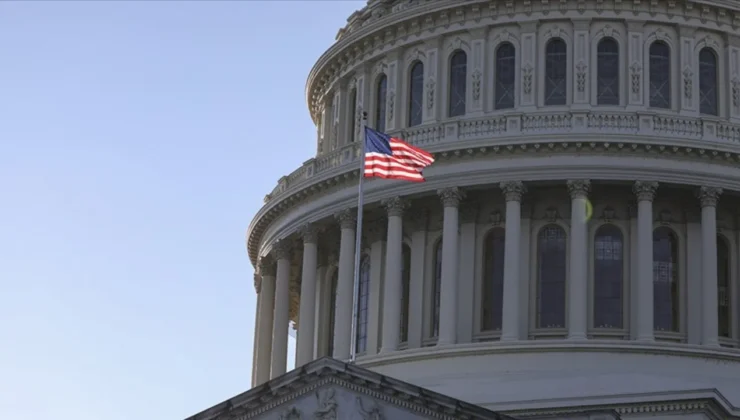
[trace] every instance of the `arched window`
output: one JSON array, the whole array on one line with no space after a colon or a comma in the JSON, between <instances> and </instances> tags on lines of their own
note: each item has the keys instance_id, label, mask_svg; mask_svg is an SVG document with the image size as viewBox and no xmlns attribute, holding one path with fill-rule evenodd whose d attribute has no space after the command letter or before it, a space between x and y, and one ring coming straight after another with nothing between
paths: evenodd
<instances>
[{"instance_id":1,"label":"arched window","mask_svg":"<svg viewBox=\"0 0 740 420\"><path fill-rule=\"evenodd\" d=\"M660 227L653 232L653 259L654 263L653 272L654 300L654 330L659 331L666 331L679 332L679 283L678 260L678 239L674 232L668 227Z\"/></svg>"},{"instance_id":2,"label":"arched window","mask_svg":"<svg viewBox=\"0 0 740 420\"><path fill-rule=\"evenodd\" d=\"M409 93L409 107L408 126L410 127L418 125L422 123L423 98L423 90L424 68L423 64L420 62L416 62L411 68L410 74Z\"/></svg>"},{"instance_id":3,"label":"arched window","mask_svg":"<svg viewBox=\"0 0 740 420\"><path fill-rule=\"evenodd\" d=\"M350 122L350 126L351 130L350 135L350 141L354 142L356 140L355 136L357 131L357 120L356 116L357 110L357 92L356 88L353 88L350 93L349 103L350 107L350 113L348 117Z\"/></svg>"},{"instance_id":4,"label":"arched window","mask_svg":"<svg viewBox=\"0 0 740 420\"><path fill-rule=\"evenodd\" d=\"M538 236L538 265L537 288L537 328L565 328L566 258L566 233L559 225L548 225L542 228Z\"/></svg>"},{"instance_id":5,"label":"arched window","mask_svg":"<svg viewBox=\"0 0 740 420\"><path fill-rule=\"evenodd\" d=\"M434 253L434 275L432 291L432 297L433 301L432 310L432 337L437 337L439 332L440 302L441 295L442 259L442 238L440 238L435 246Z\"/></svg>"},{"instance_id":6,"label":"arched window","mask_svg":"<svg viewBox=\"0 0 740 420\"><path fill-rule=\"evenodd\" d=\"M608 224L600 227L595 234L594 245L594 285L593 294L594 328L614 328L621 329L623 325L623 236L620 229L613 225Z\"/></svg>"},{"instance_id":7,"label":"arched window","mask_svg":"<svg viewBox=\"0 0 740 420\"><path fill-rule=\"evenodd\" d=\"M410 277L411 253L409 246L403 243L402 250L402 298L401 315L400 342L408 342L408 330L409 308Z\"/></svg>"},{"instance_id":8,"label":"arched window","mask_svg":"<svg viewBox=\"0 0 740 420\"><path fill-rule=\"evenodd\" d=\"M567 97L567 76L568 72L567 63L567 47L565 43L562 39L557 38L549 41L546 47L545 68L545 105L565 105Z\"/></svg>"},{"instance_id":9,"label":"arched window","mask_svg":"<svg viewBox=\"0 0 740 420\"><path fill-rule=\"evenodd\" d=\"M481 322L481 331L500 331L502 327L503 289L505 246L505 230L502 228L493 228L487 234L484 240L483 249L483 288Z\"/></svg>"},{"instance_id":10,"label":"arched window","mask_svg":"<svg viewBox=\"0 0 740 420\"><path fill-rule=\"evenodd\" d=\"M362 260L360 265L359 288L357 307L356 346L356 352L361 353L365 352L367 347L367 335L368 313L370 278L370 271L371 267L370 260L366 255Z\"/></svg>"},{"instance_id":11,"label":"arched window","mask_svg":"<svg viewBox=\"0 0 740 420\"><path fill-rule=\"evenodd\" d=\"M717 253L718 297L718 336L729 338L731 335L730 330L731 326L730 285L730 267L731 261L730 256L729 245L724 237L718 235L717 240Z\"/></svg>"},{"instance_id":12,"label":"arched window","mask_svg":"<svg viewBox=\"0 0 740 420\"><path fill-rule=\"evenodd\" d=\"M658 108L671 108L671 92L670 55L670 49L666 43L662 41L656 41L651 44L649 51L650 106Z\"/></svg>"},{"instance_id":13,"label":"arched window","mask_svg":"<svg viewBox=\"0 0 740 420\"><path fill-rule=\"evenodd\" d=\"M334 335L336 316L336 299L337 293L338 273L338 269L335 269L331 279L330 289L331 295L330 294L329 317L329 327L328 350L328 355L333 357L334 349Z\"/></svg>"},{"instance_id":14,"label":"arched window","mask_svg":"<svg viewBox=\"0 0 740 420\"><path fill-rule=\"evenodd\" d=\"M449 96L449 106L448 111L449 117L464 115L466 108L466 89L467 67L467 56L464 51L458 50L451 56L450 63Z\"/></svg>"},{"instance_id":15,"label":"arched window","mask_svg":"<svg viewBox=\"0 0 740 420\"><path fill-rule=\"evenodd\" d=\"M619 44L612 38L604 38L597 44L597 103L600 105L619 105Z\"/></svg>"},{"instance_id":16,"label":"arched window","mask_svg":"<svg viewBox=\"0 0 740 420\"><path fill-rule=\"evenodd\" d=\"M377 82L376 90L375 125L375 129L381 132L385 132L386 114L386 102L387 82L387 78L385 75L381 75Z\"/></svg>"},{"instance_id":17,"label":"arched window","mask_svg":"<svg viewBox=\"0 0 740 420\"><path fill-rule=\"evenodd\" d=\"M515 104L515 47L510 43L506 42L501 44L496 50L495 61L495 101L494 103L495 109L505 109L514 108Z\"/></svg>"},{"instance_id":18,"label":"arched window","mask_svg":"<svg viewBox=\"0 0 740 420\"><path fill-rule=\"evenodd\" d=\"M717 63L717 57L715 53L711 48L705 47L700 51L699 58L699 79L700 101L700 113L711 115L718 115L718 98L717 81L718 77L717 72L718 68Z\"/></svg>"}]
</instances>

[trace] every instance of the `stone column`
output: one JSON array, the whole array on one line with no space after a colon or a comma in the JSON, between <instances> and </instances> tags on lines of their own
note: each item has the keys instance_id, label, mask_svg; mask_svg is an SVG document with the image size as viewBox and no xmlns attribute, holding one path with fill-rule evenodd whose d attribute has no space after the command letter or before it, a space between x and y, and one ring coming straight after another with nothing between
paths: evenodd
<instances>
[{"instance_id":1,"label":"stone column","mask_svg":"<svg viewBox=\"0 0 740 420\"><path fill-rule=\"evenodd\" d=\"M334 347L334 358L340 360L347 360L350 356L352 321L353 316L354 268L356 210L347 209L337 214L336 217L340 224L341 231L339 260L338 265L338 278L335 308Z\"/></svg>"},{"instance_id":2,"label":"stone column","mask_svg":"<svg viewBox=\"0 0 740 420\"><path fill-rule=\"evenodd\" d=\"M437 346L455 344L456 340L457 314L457 300L458 246L459 225L458 220L458 209L460 201L464 198L464 192L455 187L439 190L438 194L443 202L444 212L441 277L441 286L439 332Z\"/></svg>"},{"instance_id":3,"label":"stone column","mask_svg":"<svg viewBox=\"0 0 740 420\"><path fill-rule=\"evenodd\" d=\"M719 197L722 192L721 188L702 186L698 192L698 196L700 200L702 209L701 223L702 255L702 344L708 346L718 346L718 321L717 240L716 208Z\"/></svg>"},{"instance_id":4,"label":"stone column","mask_svg":"<svg viewBox=\"0 0 740 420\"><path fill-rule=\"evenodd\" d=\"M409 297L408 341L407 346L409 349L422 347L423 316L424 300L424 281L426 269L426 249L427 239L428 209L422 208L413 212L408 219L409 225L411 232L411 257Z\"/></svg>"},{"instance_id":5,"label":"stone column","mask_svg":"<svg viewBox=\"0 0 740 420\"><path fill-rule=\"evenodd\" d=\"M501 341L515 341L520 339L520 310L519 306L520 298L519 294L520 288L520 257L521 221L521 203L522 195L526 192L526 188L521 181L501 182L500 187L504 194L506 201L505 230L505 247L502 325Z\"/></svg>"},{"instance_id":6,"label":"stone column","mask_svg":"<svg viewBox=\"0 0 740 420\"><path fill-rule=\"evenodd\" d=\"M408 204L398 196L383 201L388 216L387 229L387 240L385 274L383 295L383 313L382 342L381 353L397 351L399 345L403 290L402 277L402 248L403 234L402 225L403 213Z\"/></svg>"},{"instance_id":7,"label":"stone column","mask_svg":"<svg viewBox=\"0 0 740 420\"><path fill-rule=\"evenodd\" d=\"M568 180L567 185L572 200L571 209L571 222L570 233L571 237L569 258L568 307L569 312L568 327L568 339L577 340L586 340L588 307L587 258L587 222L586 217L587 195L590 190L590 180Z\"/></svg>"},{"instance_id":8,"label":"stone column","mask_svg":"<svg viewBox=\"0 0 740 420\"><path fill-rule=\"evenodd\" d=\"M271 379L286 373L287 363L287 349L289 333L289 319L290 297L289 289L291 245L287 240L283 239L275 244L273 248L277 262L277 271L275 291L275 304L272 335Z\"/></svg>"},{"instance_id":9,"label":"stone column","mask_svg":"<svg viewBox=\"0 0 740 420\"><path fill-rule=\"evenodd\" d=\"M299 321L299 328L298 341L296 351L296 356L297 360L296 367L299 367L313 360L313 347L315 331L316 280L318 257L318 249L317 245L319 229L314 225L307 225L302 228L303 244L303 253Z\"/></svg>"},{"instance_id":10,"label":"stone column","mask_svg":"<svg viewBox=\"0 0 740 420\"><path fill-rule=\"evenodd\" d=\"M254 387L266 382L270 379L272 345L272 334L274 306L275 284L275 266L268 258L261 258L258 264L261 279L259 283L259 310L260 314L258 318L257 331L257 352L255 366L255 380Z\"/></svg>"},{"instance_id":11,"label":"stone column","mask_svg":"<svg viewBox=\"0 0 740 420\"><path fill-rule=\"evenodd\" d=\"M637 289L632 292L637 294L637 341L649 342L654 341L653 268L653 219L652 210L653 202L658 186L657 182L636 181L633 187L633 191L637 196L638 205L637 228Z\"/></svg>"}]
</instances>

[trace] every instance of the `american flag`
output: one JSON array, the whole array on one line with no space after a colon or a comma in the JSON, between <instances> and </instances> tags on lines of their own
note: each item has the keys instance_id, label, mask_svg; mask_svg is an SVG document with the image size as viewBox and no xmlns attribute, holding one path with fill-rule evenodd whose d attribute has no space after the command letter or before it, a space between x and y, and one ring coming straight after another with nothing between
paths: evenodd
<instances>
[{"instance_id":1,"label":"american flag","mask_svg":"<svg viewBox=\"0 0 740 420\"><path fill-rule=\"evenodd\" d=\"M365 127L365 158L364 177L376 177L388 179L397 179L418 182L423 182L422 170L433 163L434 159L430 153L384 133Z\"/></svg>"}]
</instances>

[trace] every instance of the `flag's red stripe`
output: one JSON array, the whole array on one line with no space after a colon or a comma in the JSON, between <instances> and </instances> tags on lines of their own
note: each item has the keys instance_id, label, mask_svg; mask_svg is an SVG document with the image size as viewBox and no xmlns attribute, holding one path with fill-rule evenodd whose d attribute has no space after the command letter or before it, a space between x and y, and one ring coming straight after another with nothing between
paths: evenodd
<instances>
[{"instance_id":1,"label":"flag's red stripe","mask_svg":"<svg viewBox=\"0 0 740 420\"><path fill-rule=\"evenodd\" d=\"M417 182L423 182L424 178L421 173L422 169L430 165L434 162L434 158L430 153L406 143L399 139L391 138L390 144L392 155L373 152L366 154L364 176L367 177L376 177L388 179L396 179Z\"/></svg>"}]
</instances>

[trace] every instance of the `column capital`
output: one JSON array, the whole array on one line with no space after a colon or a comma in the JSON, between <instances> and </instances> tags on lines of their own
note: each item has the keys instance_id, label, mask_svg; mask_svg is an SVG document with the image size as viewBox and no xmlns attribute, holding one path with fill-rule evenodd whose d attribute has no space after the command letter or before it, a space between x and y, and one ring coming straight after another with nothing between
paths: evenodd
<instances>
[{"instance_id":1,"label":"column capital","mask_svg":"<svg viewBox=\"0 0 740 420\"><path fill-rule=\"evenodd\" d=\"M448 188L440 189L437 192L442 202L444 207L458 207L461 200L465 198L465 194L463 190L462 190L457 187L452 187Z\"/></svg>"},{"instance_id":2,"label":"column capital","mask_svg":"<svg viewBox=\"0 0 740 420\"><path fill-rule=\"evenodd\" d=\"M396 216L398 217L402 217L404 212L409 206L408 201L399 196L394 197L382 200L381 203L386 209L388 217Z\"/></svg>"},{"instance_id":3,"label":"column capital","mask_svg":"<svg viewBox=\"0 0 740 420\"><path fill-rule=\"evenodd\" d=\"M723 192L722 188L716 187L701 186L697 191L696 194L700 201L702 208L707 207L716 207L720 196Z\"/></svg>"},{"instance_id":4,"label":"column capital","mask_svg":"<svg viewBox=\"0 0 740 420\"><path fill-rule=\"evenodd\" d=\"M313 223L307 223L300 228L299 231L304 243L316 244L318 240L318 234L322 231L321 227Z\"/></svg>"},{"instance_id":5,"label":"column capital","mask_svg":"<svg viewBox=\"0 0 740 420\"><path fill-rule=\"evenodd\" d=\"M566 184L570 195L572 199L587 198L588 194L590 191L590 180L568 180Z\"/></svg>"},{"instance_id":6,"label":"column capital","mask_svg":"<svg viewBox=\"0 0 740 420\"><path fill-rule=\"evenodd\" d=\"M335 218L339 223L341 229L354 229L356 226L356 212L352 209L345 209L335 214Z\"/></svg>"},{"instance_id":7,"label":"column capital","mask_svg":"<svg viewBox=\"0 0 740 420\"><path fill-rule=\"evenodd\" d=\"M273 244L272 251L274 252L276 260L289 259L291 258L292 248L292 244L289 240L285 239L280 239Z\"/></svg>"},{"instance_id":8,"label":"column capital","mask_svg":"<svg viewBox=\"0 0 740 420\"><path fill-rule=\"evenodd\" d=\"M269 257L261 257L258 262L258 269L261 276L276 277L276 268L273 260Z\"/></svg>"},{"instance_id":9,"label":"column capital","mask_svg":"<svg viewBox=\"0 0 740 420\"><path fill-rule=\"evenodd\" d=\"M653 201L655 197L658 186L658 182L648 181L636 181L633 186L633 192L637 197L638 201Z\"/></svg>"},{"instance_id":10,"label":"column capital","mask_svg":"<svg viewBox=\"0 0 740 420\"><path fill-rule=\"evenodd\" d=\"M262 278L263 277L256 272L255 272L253 276L253 280L255 289L255 291L257 294L261 293Z\"/></svg>"},{"instance_id":11,"label":"column capital","mask_svg":"<svg viewBox=\"0 0 740 420\"><path fill-rule=\"evenodd\" d=\"M527 191L526 187L523 182L519 181L505 181L500 183L500 187L504 195L507 202L512 201L521 201L523 196Z\"/></svg>"}]
</instances>

